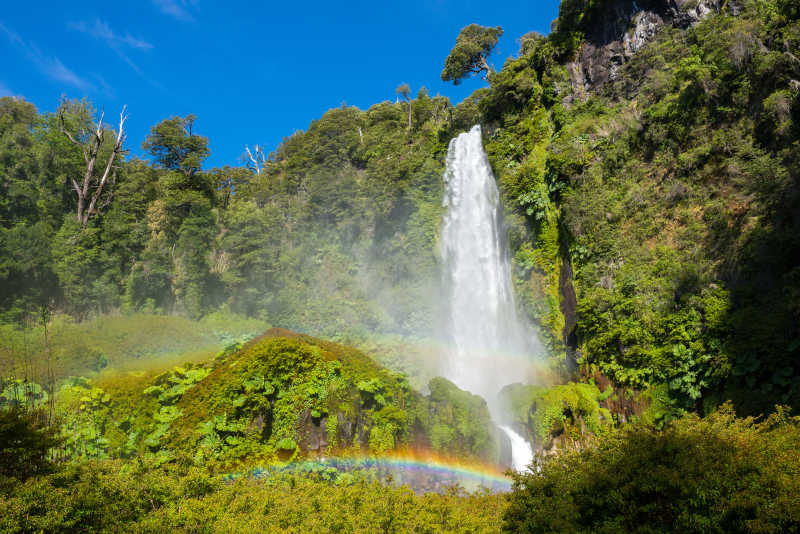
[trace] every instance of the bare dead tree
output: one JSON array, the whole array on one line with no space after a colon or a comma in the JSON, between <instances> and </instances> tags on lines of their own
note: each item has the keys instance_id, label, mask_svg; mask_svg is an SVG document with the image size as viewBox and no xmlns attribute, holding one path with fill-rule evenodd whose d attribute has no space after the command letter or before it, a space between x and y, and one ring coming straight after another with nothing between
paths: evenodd
<instances>
[{"instance_id":1,"label":"bare dead tree","mask_svg":"<svg viewBox=\"0 0 800 534\"><path fill-rule=\"evenodd\" d=\"M266 167L267 157L263 150L259 145L255 145L253 153L250 151L249 146L245 146L246 151L249 162L246 164L247 168L258 174Z\"/></svg>"},{"instance_id":2,"label":"bare dead tree","mask_svg":"<svg viewBox=\"0 0 800 534\"><path fill-rule=\"evenodd\" d=\"M123 106L120 116L119 126L116 139L102 175L96 176L95 170L98 155L106 132L103 126L104 112L101 112L100 117L88 143L82 143L71 134L67 129L64 117L64 109L60 110L59 114L61 130L70 141L81 149L86 166L85 172L81 184L71 175L70 180L78 198L77 219L84 229L93 214L100 213L97 203L110 177L114 182L116 178L116 169L113 165L116 157L123 152L122 147L126 137L124 126L127 117L125 113L127 106Z\"/></svg>"}]
</instances>

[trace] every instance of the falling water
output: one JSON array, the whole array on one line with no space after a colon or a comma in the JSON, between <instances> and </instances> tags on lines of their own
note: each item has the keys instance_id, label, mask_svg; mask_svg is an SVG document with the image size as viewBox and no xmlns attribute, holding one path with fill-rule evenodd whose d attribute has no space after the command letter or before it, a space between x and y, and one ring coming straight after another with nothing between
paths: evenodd
<instances>
[{"instance_id":1,"label":"falling water","mask_svg":"<svg viewBox=\"0 0 800 534\"><path fill-rule=\"evenodd\" d=\"M482 145L480 126L476 125L467 133L463 133L450 141L444 177L444 205L446 209L442 231L442 254L444 262L444 282L449 306L446 328L451 346L444 374L461 388L482 396L487 402L495 420L504 420L502 407L498 406L497 394L504 385L529 380L531 346L526 343L526 335L517 315L511 285L509 254L505 242L499 202L499 192L486 154ZM504 431L511 439L514 467L520 469L529 463L532 455L530 445L510 428L505 426Z\"/></svg>"},{"instance_id":2,"label":"falling water","mask_svg":"<svg viewBox=\"0 0 800 534\"><path fill-rule=\"evenodd\" d=\"M499 428L510 438L512 453L512 468L518 471L525 471L533 460L533 453L530 444L521 436L508 426L500 424Z\"/></svg>"}]
</instances>

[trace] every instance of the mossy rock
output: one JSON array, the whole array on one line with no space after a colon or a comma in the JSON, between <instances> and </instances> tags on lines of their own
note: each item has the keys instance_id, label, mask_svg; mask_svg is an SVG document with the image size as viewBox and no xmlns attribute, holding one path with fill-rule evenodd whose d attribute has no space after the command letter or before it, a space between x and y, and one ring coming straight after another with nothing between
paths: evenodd
<instances>
[{"instance_id":1,"label":"mossy rock","mask_svg":"<svg viewBox=\"0 0 800 534\"><path fill-rule=\"evenodd\" d=\"M462 390L445 378L435 377L429 383L430 395L426 398L425 412L420 418L425 426L425 433L433 450L441 454L463 457L472 457L491 462L499 462L500 446L499 439L485 400L481 397Z\"/></svg>"},{"instance_id":2,"label":"mossy rock","mask_svg":"<svg viewBox=\"0 0 800 534\"><path fill-rule=\"evenodd\" d=\"M516 424L526 428L532 441L546 448L551 446L554 438L563 435L567 438L578 440L589 434L599 434L612 425L613 420L609 411L599 405L604 395L596 385L585 383L570 383L551 387L543 387L514 384L505 387L501 392L501 397L511 409L513 419Z\"/></svg>"}]
</instances>

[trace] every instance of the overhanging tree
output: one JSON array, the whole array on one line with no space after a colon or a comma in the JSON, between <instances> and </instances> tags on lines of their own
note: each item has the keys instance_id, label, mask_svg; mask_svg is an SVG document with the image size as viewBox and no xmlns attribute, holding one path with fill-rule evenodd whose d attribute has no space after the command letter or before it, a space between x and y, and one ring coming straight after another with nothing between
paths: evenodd
<instances>
[{"instance_id":1,"label":"overhanging tree","mask_svg":"<svg viewBox=\"0 0 800 534\"><path fill-rule=\"evenodd\" d=\"M444 69L440 77L444 81L452 81L456 86L465 78L471 75L481 75L482 79L486 80L491 70L487 59L503 33L502 27L486 27L475 24L471 24L462 29L456 40L455 45L446 59Z\"/></svg>"}]
</instances>

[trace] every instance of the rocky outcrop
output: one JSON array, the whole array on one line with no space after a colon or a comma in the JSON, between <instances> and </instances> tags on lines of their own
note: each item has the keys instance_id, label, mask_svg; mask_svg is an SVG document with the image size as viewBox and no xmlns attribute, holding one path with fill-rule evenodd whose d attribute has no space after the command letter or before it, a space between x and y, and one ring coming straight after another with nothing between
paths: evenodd
<instances>
[{"instance_id":1,"label":"rocky outcrop","mask_svg":"<svg viewBox=\"0 0 800 534\"><path fill-rule=\"evenodd\" d=\"M567 65L573 86L573 93L567 100L584 98L618 76L620 67L655 36L665 25L685 29L712 13L718 13L723 8L736 15L739 10L738 2L728 0L638 0L611 0L601 13L586 24L585 39L574 61Z\"/></svg>"}]
</instances>

